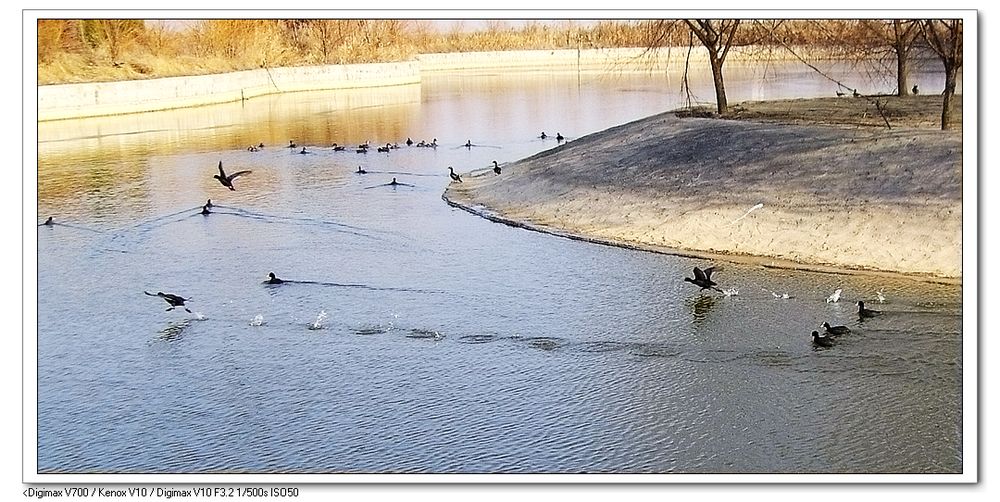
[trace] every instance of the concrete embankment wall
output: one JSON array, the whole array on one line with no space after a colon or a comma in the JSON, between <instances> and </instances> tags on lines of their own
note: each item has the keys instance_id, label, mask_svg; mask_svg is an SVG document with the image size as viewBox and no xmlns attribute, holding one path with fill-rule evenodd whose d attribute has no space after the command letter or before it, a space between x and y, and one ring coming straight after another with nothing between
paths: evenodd
<instances>
[{"instance_id":1,"label":"concrete embankment wall","mask_svg":"<svg viewBox=\"0 0 1000 502\"><path fill-rule=\"evenodd\" d=\"M499 70L552 72L569 71L595 72L638 71L683 71L687 57L691 67L708 68L707 51L703 48L673 47L648 51L642 48L512 51L460 53L423 54L408 62L294 67L249 70L222 74L163 78L146 80L38 86L38 120L43 121L134 113L189 107L237 101L267 94L302 91L394 86L420 83L422 73ZM733 48L727 60L737 63L755 58L753 49ZM787 54L771 54L766 58L771 61L792 57Z\"/></svg>"},{"instance_id":2,"label":"concrete embankment wall","mask_svg":"<svg viewBox=\"0 0 1000 502\"><path fill-rule=\"evenodd\" d=\"M420 70L418 61L395 63L293 67L252 70L221 74L163 78L146 80L38 86L38 120L42 121L144 112L230 102L268 94L314 90L344 89L412 84L420 83Z\"/></svg>"}]
</instances>

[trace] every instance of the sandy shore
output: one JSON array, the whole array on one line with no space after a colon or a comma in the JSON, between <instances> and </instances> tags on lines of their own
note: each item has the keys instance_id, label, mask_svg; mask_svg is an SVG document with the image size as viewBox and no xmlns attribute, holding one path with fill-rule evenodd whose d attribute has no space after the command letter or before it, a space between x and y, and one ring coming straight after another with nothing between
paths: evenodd
<instances>
[{"instance_id":1,"label":"sandy shore","mask_svg":"<svg viewBox=\"0 0 1000 502\"><path fill-rule=\"evenodd\" d=\"M941 132L936 125L940 111L941 96L921 96L888 100L890 130L872 106L860 98L831 98L738 104L733 115L737 120L677 116L673 111L595 133L506 166L498 177L489 169L469 172L462 183L452 183L443 196L450 203L501 222L576 238L655 251L825 271L900 274L938 282L960 283L962 270L962 131Z\"/></svg>"}]
</instances>

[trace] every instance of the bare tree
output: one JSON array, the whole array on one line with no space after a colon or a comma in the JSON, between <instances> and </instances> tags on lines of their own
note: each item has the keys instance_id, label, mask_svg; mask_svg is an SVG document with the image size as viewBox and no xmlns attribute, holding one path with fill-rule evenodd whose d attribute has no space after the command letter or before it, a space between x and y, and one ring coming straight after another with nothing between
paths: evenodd
<instances>
[{"instance_id":1,"label":"bare tree","mask_svg":"<svg viewBox=\"0 0 1000 502\"><path fill-rule=\"evenodd\" d=\"M723 75L723 65L739 28L741 23L740 19L721 20L699 19L684 21L692 32L707 50L711 67L717 102L717 109L719 114L727 114L728 106Z\"/></svg>"},{"instance_id":2,"label":"bare tree","mask_svg":"<svg viewBox=\"0 0 1000 502\"><path fill-rule=\"evenodd\" d=\"M908 74L909 70L909 55L920 33L920 21L914 20L892 19L894 20L861 20L860 27L863 33L862 42L866 47L862 49L862 53L874 53L877 58L886 62L890 58L895 59L897 87L897 96L905 96L909 94Z\"/></svg>"},{"instance_id":3,"label":"bare tree","mask_svg":"<svg viewBox=\"0 0 1000 502\"><path fill-rule=\"evenodd\" d=\"M947 130L952 128L952 103L956 89L958 72L962 65L963 41L963 25L961 19L951 19L949 20L923 20L920 24L922 34L924 39L941 60L945 69L945 87L943 93L943 102L941 120L941 130Z\"/></svg>"}]
</instances>

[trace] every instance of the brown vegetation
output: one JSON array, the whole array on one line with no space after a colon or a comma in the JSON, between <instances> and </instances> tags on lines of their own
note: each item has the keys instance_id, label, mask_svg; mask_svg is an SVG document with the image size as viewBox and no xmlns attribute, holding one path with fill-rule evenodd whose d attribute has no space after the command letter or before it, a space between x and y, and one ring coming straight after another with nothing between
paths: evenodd
<instances>
[{"instance_id":1,"label":"brown vegetation","mask_svg":"<svg viewBox=\"0 0 1000 502\"><path fill-rule=\"evenodd\" d=\"M123 80L213 73L269 67L401 61L423 53L544 49L634 47L686 47L691 41L689 27L679 20L607 20L595 22L566 21L557 23L532 21L516 26L504 21L489 21L484 28L470 32L459 25L443 32L429 21L390 19L254 19L202 20L183 32L165 29L162 25L138 20L90 19L84 20L38 19L38 78L40 84ZM733 37L733 47L764 43L771 47L781 44L852 54L878 41L870 20L745 20Z\"/></svg>"}]
</instances>

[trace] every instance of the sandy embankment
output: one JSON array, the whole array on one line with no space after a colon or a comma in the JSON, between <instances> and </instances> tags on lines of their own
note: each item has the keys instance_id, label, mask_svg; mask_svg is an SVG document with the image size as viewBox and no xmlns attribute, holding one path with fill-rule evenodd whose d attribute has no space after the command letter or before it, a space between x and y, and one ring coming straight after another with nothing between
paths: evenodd
<instances>
[{"instance_id":1,"label":"sandy embankment","mask_svg":"<svg viewBox=\"0 0 1000 502\"><path fill-rule=\"evenodd\" d=\"M504 167L501 177L488 170L474 171L446 189L445 200L493 219L567 236L632 247L697 256L724 256L729 259L808 269L900 273L942 282L960 282L962 262L962 132L941 132L933 124L940 109L940 95L889 100L893 129L863 125L882 122L872 108L851 97L738 104L736 115L754 120L725 120L713 118L679 118L673 113L661 114L584 137Z\"/></svg>"}]
</instances>

